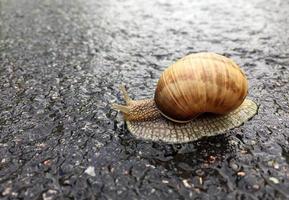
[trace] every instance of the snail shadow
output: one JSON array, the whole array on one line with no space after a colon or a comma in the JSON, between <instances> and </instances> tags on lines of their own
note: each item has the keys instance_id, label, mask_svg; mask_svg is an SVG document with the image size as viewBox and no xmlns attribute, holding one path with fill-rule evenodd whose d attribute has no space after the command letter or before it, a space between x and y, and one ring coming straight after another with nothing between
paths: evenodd
<instances>
[{"instance_id":1,"label":"snail shadow","mask_svg":"<svg viewBox=\"0 0 289 200\"><path fill-rule=\"evenodd\" d=\"M160 144L154 144L154 148L162 149L163 154L160 154L155 157L150 157L149 159L152 165L161 166L170 171L174 174L186 178L191 177L194 173L200 169L210 168L216 166L220 162L222 162L224 158L228 154L232 153L233 149L229 143L229 138L225 135L220 135L212 137L204 138L200 140L193 142L185 144L172 145ZM166 150L169 149L169 151Z\"/></svg>"},{"instance_id":2,"label":"snail shadow","mask_svg":"<svg viewBox=\"0 0 289 200\"><path fill-rule=\"evenodd\" d=\"M158 142L146 141L137 139L128 132L124 130L123 134L120 136L120 140L121 144L131 156L139 156L143 159L148 160L150 164L156 167L162 167L176 175L185 178L191 177L194 173L200 169L204 169L208 168L215 167L226 158L230 154L234 154L234 147L230 143L231 139L228 132L228 136L227 134L204 138L193 142L181 144L169 144L162 142Z\"/></svg>"}]
</instances>

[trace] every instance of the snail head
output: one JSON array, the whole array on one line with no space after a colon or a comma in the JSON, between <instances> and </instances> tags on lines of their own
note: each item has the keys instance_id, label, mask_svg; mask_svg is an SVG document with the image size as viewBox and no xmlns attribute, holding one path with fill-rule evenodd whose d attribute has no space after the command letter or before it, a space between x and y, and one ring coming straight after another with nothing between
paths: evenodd
<instances>
[{"instance_id":1,"label":"snail head","mask_svg":"<svg viewBox=\"0 0 289 200\"><path fill-rule=\"evenodd\" d=\"M128 121L143 121L152 120L157 118L160 117L160 113L155 104L154 100L152 99L136 100L132 100L129 96L123 84L122 86L121 84L120 89L123 95L126 105L115 104L111 104L113 109L121 111L124 115L125 120Z\"/></svg>"}]
</instances>

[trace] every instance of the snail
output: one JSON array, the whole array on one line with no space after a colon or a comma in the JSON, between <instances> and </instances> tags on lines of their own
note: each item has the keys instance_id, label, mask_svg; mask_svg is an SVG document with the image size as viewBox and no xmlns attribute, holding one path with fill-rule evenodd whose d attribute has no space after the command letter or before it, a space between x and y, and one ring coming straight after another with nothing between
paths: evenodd
<instances>
[{"instance_id":1,"label":"snail","mask_svg":"<svg viewBox=\"0 0 289 200\"><path fill-rule=\"evenodd\" d=\"M183 143L197 140L203 137L213 136L224 133L229 130L238 127L251 118L257 113L258 107L254 101L246 98L248 91L248 81L242 69L232 60L224 56L215 53L205 52L187 55L165 69L158 81L153 99L136 100L132 100L129 96L124 86L120 87L127 105L112 104L113 109L121 111L124 115L128 130L138 138L155 141L161 141L169 143Z\"/></svg>"}]
</instances>

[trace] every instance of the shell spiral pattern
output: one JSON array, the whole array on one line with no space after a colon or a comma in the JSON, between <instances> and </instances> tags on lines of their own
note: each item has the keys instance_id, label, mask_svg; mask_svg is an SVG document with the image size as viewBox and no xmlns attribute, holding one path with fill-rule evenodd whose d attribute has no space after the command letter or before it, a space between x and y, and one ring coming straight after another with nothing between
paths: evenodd
<instances>
[{"instance_id":1,"label":"shell spiral pattern","mask_svg":"<svg viewBox=\"0 0 289 200\"><path fill-rule=\"evenodd\" d=\"M248 89L248 83L244 73L234 61L226 57L213 53L197 53L186 56L170 66L163 72L158 82L154 99L158 108L163 115L172 120L178 122L187 122L204 112L208 112L220 114L226 114L240 106L246 97Z\"/></svg>"}]
</instances>

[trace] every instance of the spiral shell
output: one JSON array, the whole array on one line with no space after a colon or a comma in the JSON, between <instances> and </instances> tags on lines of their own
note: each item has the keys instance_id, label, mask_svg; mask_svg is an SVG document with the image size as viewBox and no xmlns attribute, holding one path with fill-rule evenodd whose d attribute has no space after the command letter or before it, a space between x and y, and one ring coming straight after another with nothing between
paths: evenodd
<instances>
[{"instance_id":1,"label":"spiral shell","mask_svg":"<svg viewBox=\"0 0 289 200\"><path fill-rule=\"evenodd\" d=\"M244 73L235 62L228 58L214 53L196 53L184 57L173 64L164 71L158 81L154 99L158 108L163 115L169 119L179 122L187 122L201 114L207 112L218 114L225 114L232 111L241 105L247 95L248 87L248 83Z\"/></svg>"}]
</instances>

